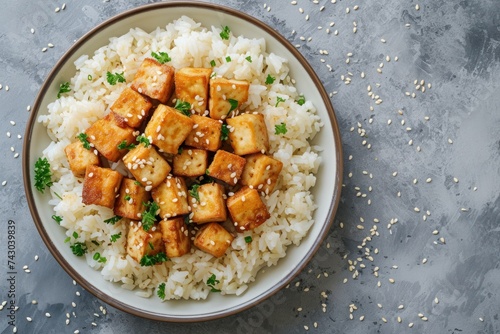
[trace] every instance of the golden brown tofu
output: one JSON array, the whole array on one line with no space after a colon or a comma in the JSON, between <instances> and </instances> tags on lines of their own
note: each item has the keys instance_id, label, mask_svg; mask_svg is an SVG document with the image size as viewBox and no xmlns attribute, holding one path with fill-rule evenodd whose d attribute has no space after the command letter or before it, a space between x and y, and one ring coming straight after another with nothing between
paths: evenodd
<instances>
[{"instance_id":1,"label":"golden brown tofu","mask_svg":"<svg viewBox=\"0 0 500 334\"><path fill-rule=\"evenodd\" d=\"M118 149L118 145L124 141L128 144L135 143L134 129L128 126L122 117L111 111L108 115L92 124L86 131L88 141L107 159L116 163L128 151L125 149Z\"/></svg>"},{"instance_id":2,"label":"golden brown tofu","mask_svg":"<svg viewBox=\"0 0 500 334\"><path fill-rule=\"evenodd\" d=\"M215 120L208 117L201 116L197 115L192 115L191 118L195 123L191 131L185 140L185 144L196 148L203 149L214 152L220 148L221 144L221 131L222 125L221 121Z\"/></svg>"},{"instance_id":3,"label":"golden brown tofu","mask_svg":"<svg viewBox=\"0 0 500 334\"><path fill-rule=\"evenodd\" d=\"M204 114L205 110L207 110L208 90L209 79L212 69L206 68L189 68L182 68L175 73L175 92L177 99L179 99L190 104L192 109L198 114Z\"/></svg>"},{"instance_id":4,"label":"golden brown tofu","mask_svg":"<svg viewBox=\"0 0 500 334\"><path fill-rule=\"evenodd\" d=\"M173 108L160 104L155 111L145 130L145 136L153 138L153 144L157 146L161 151L166 153L177 154L179 148L191 131L194 124L194 121L189 117L182 114Z\"/></svg>"},{"instance_id":5,"label":"golden brown tofu","mask_svg":"<svg viewBox=\"0 0 500 334\"><path fill-rule=\"evenodd\" d=\"M149 191L160 184L167 176L170 172L171 168L167 161L160 155L152 145L146 147L142 144L138 144L135 148L131 150L123 157L123 161L126 167L135 178L138 181L144 186L146 191Z\"/></svg>"},{"instance_id":6,"label":"golden brown tofu","mask_svg":"<svg viewBox=\"0 0 500 334\"><path fill-rule=\"evenodd\" d=\"M214 119L224 119L228 117L232 108L231 103L232 101L236 107L232 110L237 110L243 103L247 101L249 92L249 83L245 81L231 80L223 78L214 78L210 80L210 96L209 105L210 117Z\"/></svg>"},{"instance_id":7,"label":"golden brown tofu","mask_svg":"<svg viewBox=\"0 0 500 334\"><path fill-rule=\"evenodd\" d=\"M65 147L65 153L69 163L69 166L73 174L77 177L81 177L85 176L86 167L90 165L94 165L99 166L100 162L98 155L95 153L93 148L89 149L84 148L82 141L77 141L70 144Z\"/></svg>"},{"instance_id":8,"label":"golden brown tofu","mask_svg":"<svg viewBox=\"0 0 500 334\"><path fill-rule=\"evenodd\" d=\"M185 182L183 178L169 175L161 184L152 190L152 197L159 206L160 208L160 216L164 219L186 214L190 212L187 200L187 190Z\"/></svg>"},{"instance_id":9,"label":"golden brown tofu","mask_svg":"<svg viewBox=\"0 0 500 334\"><path fill-rule=\"evenodd\" d=\"M246 163L241 178L241 184L253 187L259 191L268 194L273 191L283 166L282 162L271 157L260 153L257 153L246 156Z\"/></svg>"},{"instance_id":10,"label":"golden brown tofu","mask_svg":"<svg viewBox=\"0 0 500 334\"><path fill-rule=\"evenodd\" d=\"M172 66L165 64L161 64L153 58L146 58L140 66L132 82L131 88L139 93L143 94L162 103L167 103L173 92L174 86L174 74L175 70Z\"/></svg>"},{"instance_id":11,"label":"golden brown tofu","mask_svg":"<svg viewBox=\"0 0 500 334\"><path fill-rule=\"evenodd\" d=\"M270 216L267 207L260 197L257 190L248 187L244 187L227 199L227 207L231 216L234 225L237 232L242 232L256 228L266 221Z\"/></svg>"},{"instance_id":12,"label":"golden brown tofu","mask_svg":"<svg viewBox=\"0 0 500 334\"><path fill-rule=\"evenodd\" d=\"M166 220L162 220L160 223L162 234L162 239L164 243L167 256L170 258L179 257L185 254L189 253L191 246L191 242L190 237L189 230L187 226L184 222L184 218L182 217Z\"/></svg>"},{"instance_id":13,"label":"golden brown tofu","mask_svg":"<svg viewBox=\"0 0 500 334\"><path fill-rule=\"evenodd\" d=\"M123 217L135 220L140 219L140 217L145 208L143 204L148 202L150 197L150 193L146 191L144 187L135 180L127 178L124 178L121 183L119 194L115 201L114 208L114 214Z\"/></svg>"},{"instance_id":14,"label":"golden brown tofu","mask_svg":"<svg viewBox=\"0 0 500 334\"><path fill-rule=\"evenodd\" d=\"M112 105L110 109L118 115L120 115L124 120L130 127L137 128L141 125L143 120L147 117L152 106L152 103L145 97L139 93L128 87L126 87L117 99Z\"/></svg>"},{"instance_id":15,"label":"golden brown tofu","mask_svg":"<svg viewBox=\"0 0 500 334\"><path fill-rule=\"evenodd\" d=\"M200 186L197 189L199 201L189 194L188 197L188 202L192 209L192 215L190 219L193 222L200 224L211 222L223 222L227 220L227 215L225 201L223 197L224 193L224 188L222 185L215 183L208 183Z\"/></svg>"},{"instance_id":16,"label":"golden brown tofu","mask_svg":"<svg viewBox=\"0 0 500 334\"><path fill-rule=\"evenodd\" d=\"M127 254L131 256L136 261L140 263L141 259L146 255L155 255L161 252L164 252L164 244L162 238L162 232L158 225L155 225L147 231L144 231L139 222L131 221L130 224L127 236Z\"/></svg>"},{"instance_id":17,"label":"golden brown tofu","mask_svg":"<svg viewBox=\"0 0 500 334\"><path fill-rule=\"evenodd\" d=\"M208 175L215 178L223 181L232 186L236 185L243 171L246 161L243 157L233 154L223 150L218 150L215 155L211 164L208 169Z\"/></svg>"},{"instance_id":18,"label":"golden brown tofu","mask_svg":"<svg viewBox=\"0 0 500 334\"><path fill-rule=\"evenodd\" d=\"M264 153L269 150L269 144L267 128L262 114L244 114L231 118L227 119L227 123L231 128L229 135L230 143L234 150L235 154L241 155L245 155L259 152Z\"/></svg>"},{"instance_id":19,"label":"golden brown tofu","mask_svg":"<svg viewBox=\"0 0 500 334\"><path fill-rule=\"evenodd\" d=\"M207 169L207 164L208 154L205 150L189 148L185 147L180 154L175 155L173 159L173 174L178 176L195 177L199 176L204 175Z\"/></svg>"},{"instance_id":20,"label":"golden brown tofu","mask_svg":"<svg viewBox=\"0 0 500 334\"><path fill-rule=\"evenodd\" d=\"M107 207L112 209L114 206L115 198L118 193L123 176L119 172L106 168L102 168L98 166L90 165L87 168L83 184L82 197L82 202L87 205L93 204Z\"/></svg>"},{"instance_id":21,"label":"golden brown tofu","mask_svg":"<svg viewBox=\"0 0 500 334\"><path fill-rule=\"evenodd\" d=\"M216 257L222 257L231 244L234 238L227 230L218 223L213 222L204 225L197 233L194 240L194 245L201 250L210 254Z\"/></svg>"}]
</instances>

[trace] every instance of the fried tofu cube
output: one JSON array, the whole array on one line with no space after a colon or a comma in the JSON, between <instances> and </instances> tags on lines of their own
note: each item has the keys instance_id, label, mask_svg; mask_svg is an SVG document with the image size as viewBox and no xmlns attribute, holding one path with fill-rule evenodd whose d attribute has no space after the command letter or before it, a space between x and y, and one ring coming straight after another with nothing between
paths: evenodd
<instances>
[{"instance_id":1,"label":"fried tofu cube","mask_svg":"<svg viewBox=\"0 0 500 334\"><path fill-rule=\"evenodd\" d=\"M136 181L128 178L124 178L121 183L119 194L115 201L114 208L114 214L123 217L135 220L139 219L142 213L146 209L143 204L148 202L150 197L150 193L146 191L144 187Z\"/></svg>"},{"instance_id":2,"label":"fried tofu cube","mask_svg":"<svg viewBox=\"0 0 500 334\"><path fill-rule=\"evenodd\" d=\"M160 207L160 216L164 219L186 214L190 212L187 200L187 188L184 179L181 177L170 176L170 174L161 184L152 190L152 196L154 200Z\"/></svg>"},{"instance_id":3,"label":"fried tofu cube","mask_svg":"<svg viewBox=\"0 0 500 334\"><path fill-rule=\"evenodd\" d=\"M152 106L152 103L145 97L139 93L128 87L126 87L122 92L115 102L111 105L110 109L118 115L124 118L124 120L130 127L137 128L141 125L143 120L147 117Z\"/></svg>"},{"instance_id":4,"label":"fried tofu cube","mask_svg":"<svg viewBox=\"0 0 500 334\"><path fill-rule=\"evenodd\" d=\"M249 187L244 187L227 199L227 206L234 225L237 232L242 232L256 228L266 221L270 216L266 205L262 200L257 190Z\"/></svg>"},{"instance_id":5,"label":"fried tofu cube","mask_svg":"<svg viewBox=\"0 0 500 334\"><path fill-rule=\"evenodd\" d=\"M174 88L174 74L175 70L172 66L165 64L161 64L153 58L145 58L136 73L131 85L132 89L153 99L155 99L163 103L167 103L173 92Z\"/></svg>"},{"instance_id":6,"label":"fried tofu cube","mask_svg":"<svg viewBox=\"0 0 500 334\"><path fill-rule=\"evenodd\" d=\"M207 169L207 163L208 155L207 151L198 149L187 148L183 148L181 153L174 156L173 161L173 174L178 176L195 177L200 176L205 174Z\"/></svg>"},{"instance_id":7,"label":"fried tofu cube","mask_svg":"<svg viewBox=\"0 0 500 334\"><path fill-rule=\"evenodd\" d=\"M162 240L163 240L167 256L170 258L179 257L185 254L189 253L191 247L191 243L189 231L187 226L184 222L184 218L182 217L167 220L163 220L159 223L161 228L162 234Z\"/></svg>"},{"instance_id":8,"label":"fried tofu cube","mask_svg":"<svg viewBox=\"0 0 500 334\"><path fill-rule=\"evenodd\" d=\"M107 207L112 209L114 206L115 198L118 193L123 176L118 172L108 168L104 168L93 165L87 166L83 184L82 197L82 202L87 205L93 204Z\"/></svg>"},{"instance_id":9,"label":"fried tofu cube","mask_svg":"<svg viewBox=\"0 0 500 334\"><path fill-rule=\"evenodd\" d=\"M217 183L208 183L200 186L197 189L199 201L189 194L188 201L192 209L192 215L189 219L193 222L200 224L211 222L223 222L227 220L227 215L225 201L223 197L224 193L224 187Z\"/></svg>"},{"instance_id":10,"label":"fried tofu cube","mask_svg":"<svg viewBox=\"0 0 500 334\"><path fill-rule=\"evenodd\" d=\"M125 165L130 172L145 188L148 191L157 186L167 177L171 170L171 168L167 161L160 155L152 145L146 147L142 144L139 144L131 150L122 158Z\"/></svg>"},{"instance_id":11,"label":"fried tofu cube","mask_svg":"<svg viewBox=\"0 0 500 334\"><path fill-rule=\"evenodd\" d=\"M209 107L210 117L214 119L223 119L227 118L230 111L238 109L243 103L247 101L249 93L249 83L245 81L234 80L230 80L223 78L214 78L210 80L210 94ZM232 109L231 101L236 104Z\"/></svg>"},{"instance_id":12,"label":"fried tofu cube","mask_svg":"<svg viewBox=\"0 0 500 334\"><path fill-rule=\"evenodd\" d=\"M264 153L269 150L269 142L267 128L262 114L244 114L227 119L227 124L232 128L229 134L230 143L234 150L235 154L241 155L245 155L259 152Z\"/></svg>"},{"instance_id":13,"label":"fried tofu cube","mask_svg":"<svg viewBox=\"0 0 500 334\"><path fill-rule=\"evenodd\" d=\"M252 186L254 188L267 194L271 193L274 189L283 166L282 162L271 157L260 153L257 153L246 156L246 162L240 181L242 185Z\"/></svg>"},{"instance_id":14,"label":"fried tofu cube","mask_svg":"<svg viewBox=\"0 0 500 334\"><path fill-rule=\"evenodd\" d=\"M227 230L218 223L215 222L204 225L197 233L194 240L194 245L199 248L199 249L212 255L215 257L219 257L223 256L231 244L234 238Z\"/></svg>"},{"instance_id":15,"label":"fried tofu cube","mask_svg":"<svg viewBox=\"0 0 500 334\"><path fill-rule=\"evenodd\" d=\"M245 158L239 156L223 150L218 150L215 155L211 164L208 169L208 175L215 178L225 182L228 184L233 186L236 185L243 171L246 162Z\"/></svg>"},{"instance_id":16,"label":"fried tofu cube","mask_svg":"<svg viewBox=\"0 0 500 334\"><path fill-rule=\"evenodd\" d=\"M155 111L145 130L145 136L153 138L153 144L157 146L161 151L166 153L177 154L180 146L182 144L193 128L194 122L191 118L182 114L173 108L160 104Z\"/></svg>"},{"instance_id":17,"label":"fried tofu cube","mask_svg":"<svg viewBox=\"0 0 500 334\"><path fill-rule=\"evenodd\" d=\"M218 121L211 118L197 115L192 115L191 118L195 123L191 131L185 140L185 144L196 148L203 149L214 152L220 148L221 144L221 133L222 125L221 121Z\"/></svg>"},{"instance_id":18,"label":"fried tofu cube","mask_svg":"<svg viewBox=\"0 0 500 334\"><path fill-rule=\"evenodd\" d=\"M87 166L92 165L100 166L100 162L99 157L95 154L93 149L86 149L81 141L76 141L66 146L64 150L69 163L69 166L73 174L77 177L84 177Z\"/></svg>"},{"instance_id":19,"label":"fried tofu cube","mask_svg":"<svg viewBox=\"0 0 500 334\"><path fill-rule=\"evenodd\" d=\"M175 92L177 99L179 99L190 104L192 109L198 114L203 114L207 110L208 94L208 89L209 79L212 69L206 68L192 68L189 67L178 70L175 74Z\"/></svg>"},{"instance_id":20,"label":"fried tofu cube","mask_svg":"<svg viewBox=\"0 0 500 334\"><path fill-rule=\"evenodd\" d=\"M127 247L126 245L127 254L139 263L145 255L155 255L161 252L164 252L164 246L161 229L156 224L146 232L139 223L131 220L127 236Z\"/></svg>"},{"instance_id":21,"label":"fried tofu cube","mask_svg":"<svg viewBox=\"0 0 500 334\"><path fill-rule=\"evenodd\" d=\"M118 145L124 141L128 144L135 143L134 129L128 126L122 117L111 111L108 115L92 124L86 131L88 141L107 159L116 163L128 151L125 149L118 149Z\"/></svg>"}]
</instances>

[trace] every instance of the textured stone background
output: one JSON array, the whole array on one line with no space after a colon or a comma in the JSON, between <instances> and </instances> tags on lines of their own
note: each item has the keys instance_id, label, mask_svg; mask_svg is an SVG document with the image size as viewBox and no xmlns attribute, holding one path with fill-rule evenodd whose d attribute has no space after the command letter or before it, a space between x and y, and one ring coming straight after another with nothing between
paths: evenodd
<instances>
[{"instance_id":1,"label":"textured stone background","mask_svg":"<svg viewBox=\"0 0 500 334\"><path fill-rule=\"evenodd\" d=\"M48 252L33 224L27 206L22 183L21 158L14 155L22 150L22 136L28 116L27 106L31 105L41 84L55 62L74 41L97 24L122 11L150 1L100 0L67 1L65 10L54 12L63 3L52 0L1 1L0 22L0 156L2 166L0 193L1 199L0 268L7 266L7 223L15 220L17 241L16 324L19 333L71 333L75 332L124 333L138 332L301 333L306 331L322 333L500 333L500 228L499 224L500 146L500 66L500 2L495 0L413 1L312 1L298 0L295 6L288 1L210 1L243 10L271 25L300 48L320 76L332 100L341 127L345 159L345 186L335 223L323 245L308 267L285 289L272 298L253 308L228 318L203 323L171 324L144 320L113 309L72 283L72 279L63 271ZM0 274L0 302L9 300L6 272L3 268ZM0 332L12 333L6 305L0 313ZM377 105L367 94L368 84L383 102ZM359 248L375 224L379 234ZM414 79L425 80L425 93L415 90ZM65 324L66 312L72 313L70 325ZM349 319L351 303L355 305L353 320ZM347 85L342 81L352 73L352 82ZM40 51L49 43L55 44L45 52ZM365 138L359 135L358 128L365 130ZM20 270L26 264L32 273ZM354 269L360 275L353 280ZM419 312L429 320L423 322ZM353 34L354 20L358 31Z\"/></svg>"}]
</instances>

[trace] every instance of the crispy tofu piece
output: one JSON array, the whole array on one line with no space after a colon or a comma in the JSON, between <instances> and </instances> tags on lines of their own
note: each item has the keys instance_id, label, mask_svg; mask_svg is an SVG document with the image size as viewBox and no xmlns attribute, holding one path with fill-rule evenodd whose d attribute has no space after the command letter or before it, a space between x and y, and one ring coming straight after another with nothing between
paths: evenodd
<instances>
[{"instance_id":1,"label":"crispy tofu piece","mask_svg":"<svg viewBox=\"0 0 500 334\"><path fill-rule=\"evenodd\" d=\"M86 131L88 141L107 159L116 163L128 151L125 149L119 150L118 145L124 141L128 144L135 142L134 129L128 126L122 117L111 111L108 115L92 124Z\"/></svg>"},{"instance_id":2,"label":"crispy tofu piece","mask_svg":"<svg viewBox=\"0 0 500 334\"><path fill-rule=\"evenodd\" d=\"M90 150L86 149L81 141L76 141L66 146L64 150L69 163L69 166L73 174L77 177L84 177L87 166L92 165L100 166L100 161L98 155L94 154L94 149L91 148Z\"/></svg>"},{"instance_id":3,"label":"crispy tofu piece","mask_svg":"<svg viewBox=\"0 0 500 334\"><path fill-rule=\"evenodd\" d=\"M189 117L182 114L173 108L160 104L155 111L145 130L145 136L153 138L153 144L157 146L162 151L166 153L177 154L179 148L191 131L194 124L194 121Z\"/></svg>"},{"instance_id":4,"label":"crispy tofu piece","mask_svg":"<svg viewBox=\"0 0 500 334\"><path fill-rule=\"evenodd\" d=\"M123 176L118 172L108 168L104 168L93 165L87 166L83 184L82 197L82 202L87 205L93 204L103 206L110 208L114 207L115 198L118 193Z\"/></svg>"},{"instance_id":5,"label":"crispy tofu piece","mask_svg":"<svg viewBox=\"0 0 500 334\"><path fill-rule=\"evenodd\" d=\"M227 119L227 124L232 128L229 134L230 143L234 150L235 154L241 155L245 155L259 152L264 153L269 150L269 142L267 128L262 114L244 114Z\"/></svg>"},{"instance_id":6,"label":"crispy tofu piece","mask_svg":"<svg viewBox=\"0 0 500 334\"><path fill-rule=\"evenodd\" d=\"M210 80L210 96L209 105L210 117L214 119L226 119L231 110L231 104L229 100L233 100L237 102L237 107L234 109L238 109L243 103L247 101L249 92L249 83L245 81L231 80L223 78L214 78Z\"/></svg>"},{"instance_id":7,"label":"crispy tofu piece","mask_svg":"<svg viewBox=\"0 0 500 334\"><path fill-rule=\"evenodd\" d=\"M174 74L175 70L172 66L165 64L161 64L153 58L146 58L140 66L131 84L131 88L139 93L143 94L162 103L167 103L173 92L174 88Z\"/></svg>"},{"instance_id":8,"label":"crispy tofu piece","mask_svg":"<svg viewBox=\"0 0 500 334\"><path fill-rule=\"evenodd\" d=\"M175 92L177 99L179 99L190 104L192 109L198 114L204 114L205 110L207 110L208 94L208 89L209 79L212 69L206 68L192 68L188 67L178 70L175 74Z\"/></svg>"},{"instance_id":9,"label":"crispy tofu piece","mask_svg":"<svg viewBox=\"0 0 500 334\"><path fill-rule=\"evenodd\" d=\"M207 164L208 155L207 151L199 149L187 148L183 148L181 153L174 156L173 161L173 174L178 176L195 177L200 176L205 174L207 169Z\"/></svg>"},{"instance_id":10,"label":"crispy tofu piece","mask_svg":"<svg viewBox=\"0 0 500 334\"><path fill-rule=\"evenodd\" d=\"M128 87L126 87L117 99L112 105L110 109L118 115L120 115L124 120L130 127L137 128L141 125L143 120L147 117L152 106L152 103L145 97L139 93Z\"/></svg>"},{"instance_id":11,"label":"crispy tofu piece","mask_svg":"<svg viewBox=\"0 0 500 334\"><path fill-rule=\"evenodd\" d=\"M261 199L257 190L249 187L244 187L227 199L227 206L234 225L237 232L242 232L256 228L266 221L270 216L266 205Z\"/></svg>"},{"instance_id":12,"label":"crispy tofu piece","mask_svg":"<svg viewBox=\"0 0 500 334\"><path fill-rule=\"evenodd\" d=\"M163 220L159 223L161 228L162 234L162 240L163 240L167 256L170 258L179 257L185 254L189 253L191 247L191 243L189 231L187 226L184 222L184 217L179 217L173 219Z\"/></svg>"},{"instance_id":13,"label":"crispy tofu piece","mask_svg":"<svg viewBox=\"0 0 500 334\"><path fill-rule=\"evenodd\" d=\"M225 202L223 197L224 193L224 187L217 183L207 183L198 187L198 191L199 201L190 195L188 195L188 202L192 209L192 215L190 219L193 222L200 224L211 222L224 222L227 218L227 214Z\"/></svg>"},{"instance_id":14,"label":"crispy tofu piece","mask_svg":"<svg viewBox=\"0 0 500 334\"><path fill-rule=\"evenodd\" d=\"M222 122L207 117L196 115L192 115L191 118L195 123L191 131L185 140L185 144L196 148L203 149L214 152L220 148L221 144L221 134Z\"/></svg>"},{"instance_id":15,"label":"crispy tofu piece","mask_svg":"<svg viewBox=\"0 0 500 334\"><path fill-rule=\"evenodd\" d=\"M126 245L127 254L131 256L135 261L140 262L145 255L155 255L161 252L164 252L164 246L161 229L156 224L146 232L139 223L131 220L127 236L127 247Z\"/></svg>"},{"instance_id":16,"label":"crispy tofu piece","mask_svg":"<svg viewBox=\"0 0 500 334\"><path fill-rule=\"evenodd\" d=\"M160 155L152 145L146 147L142 144L139 144L131 150L122 158L125 165L130 172L145 188L148 191L157 186L165 179L170 172L171 168L167 161Z\"/></svg>"},{"instance_id":17,"label":"crispy tofu piece","mask_svg":"<svg viewBox=\"0 0 500 334\"><path fill-rule=\"evenodd\" d=\"M246 163L241 178L241 184L244 185L251 186L256 189L267 194L271 193L273 191L283 166L282 162L271 157L260 153L257 153L246 156Z\"/></svg>"},{"instance_id":18,"label":"crispy tofu piece","mask_svg":"<svg viewBox=\"0 0 500 334\"><path fill-rule=\"evenodd\" d=\"M234 238L227 230L218 223L213 222L204 225L197 233L194 240L194 245L201 250L210 254L216 257L222 257L231 244Z\"/></svg>"},{"instance_id":19,"label":"crispy tofu piece","mask_svg":"<svg viewBox=\"0 0 500 334\"><path fill-rule=\"evenodd\" d=\"M160 216L164 219L186 214L190 212L187 200L187 190L185 182L183 178L169 175L161 184L152 190L152 196L154 200L160 207Z\"/></svg>"},{"instance_id":20,"label":"crispy tofu piece","mask_svg":"<svg viewBox=\"0 0 500 334\"><path fill-rule=\"evenodd\" d=\"M245 158L239 156L223 150L218 150L215 155L211 164L208 169L208 175L215 178L223 181L232 186L236 185L243 171L246 162Z\"/></svg>"},{"instance_id":21,"label":"crispy tofu piece","mask_svg":"<svg viewBox=\"0 0 500 334\"><path fill-rule=\"evenodd\" d=\"M114 206L114 214L123 217L135 220L139 219L142 213L145 209L143 203L147 203L149 201L150 195L141 184L137 184L137 181L125 177L122 181L118 197L116 198Z\"/></svg>"}]
</instances>

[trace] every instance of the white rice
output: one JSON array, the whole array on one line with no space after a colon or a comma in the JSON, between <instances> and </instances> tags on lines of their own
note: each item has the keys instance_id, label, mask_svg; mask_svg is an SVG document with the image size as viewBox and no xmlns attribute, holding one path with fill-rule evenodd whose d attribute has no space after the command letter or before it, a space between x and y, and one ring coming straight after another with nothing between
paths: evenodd
<instances>
[{"instance_id":1,"label":"white rice","mask_svg":"<svg viewBox=\"0 0 500 334\"><path fill-rule=\"evenodd\" d=\"M309 142L321 128L322 123L312 103L308 101L301 106L295 102L300 97L289 76L287 60L273 53L267 53L264 39L251 39L231 35L229 42L220 39L218 27L205 28L185 16L164 27L148 33L140 29L132 29L125 35L111 39L108 45L97 50L93 56L83 56L75 61L77 72L70 82L73 90L48 106L48 114L38 118L45 125L53 142L42 153L49 161L56 181L51 188L52 198L49 204L54 206L55 214L63 218L61 226L67 229L66 233L69 237L76 231L80 237L75 241L86 242L89 251L84 255L88 265L101 272L104 279L119 284L125 289L136 290L139 296L150 297L159 284L165 283L166 299L205 299L211 290L205 283L213 273L221 283L216 286L224 294L242 294L256 277L262 267L275 265L285 256L287 247L293 244L298 245L314 222L312 216L316 206L310 190L315 184L320 161L317 148L312 147ZM217 65L213 70L219 75L230 79L245 80L251 83L249 97L242 109L264 113L267 125L272 155L284 163L276 189L265 198L272 217L255 230L237 235L225 256L216 258L193 247L190 254L150 267L142 267L127 254L125 249L127 228L125 221L112 225L102 222L114 215L111 209L81 203L82 183L71 173L63 148L73 141L78 134L86 130L93 122L107 114L111 105L126 85L131 82L143 58L150 57L151 51L168 53L172 60L169 64L178 69L184 67L209 67L213 58ZM106 71L125 72L126 83L119 83L112 87L106 80ZM283 135L274 135L275 124L286 123L287 133ZM100 264L92 258L97 251L108 260ZM264 85L268 73L277 79L273 85ZM123 236L114 243L109 243L110 235L119 233ZM287 100L275 108L277 95ZM254 240L247 244L244 239L249 234ZM230 63L225 60L228 55L231 59ZM250 55L252 62L245 60Z\"/></svg>"}]
</instances>

